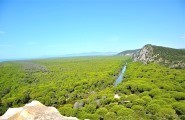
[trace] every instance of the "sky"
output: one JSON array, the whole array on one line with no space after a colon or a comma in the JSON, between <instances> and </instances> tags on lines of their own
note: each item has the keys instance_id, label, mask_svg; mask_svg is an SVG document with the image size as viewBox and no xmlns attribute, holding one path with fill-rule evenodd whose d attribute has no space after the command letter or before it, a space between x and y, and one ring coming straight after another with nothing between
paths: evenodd
<instances>
[{"instance_id":1,"label":"sky","mask_svg":"<svg viewBox=\"0 0 185 120\"><path fill-rule=\"evenodd\" d=\"M141 48L146 44L150 44L175 48L185 48L185 0L0 0L0 59L12 59L33 58L37 58L47 56L59 56L76 53L101 52L119 52L126 50Z\"/></svg>"}]
</instances>

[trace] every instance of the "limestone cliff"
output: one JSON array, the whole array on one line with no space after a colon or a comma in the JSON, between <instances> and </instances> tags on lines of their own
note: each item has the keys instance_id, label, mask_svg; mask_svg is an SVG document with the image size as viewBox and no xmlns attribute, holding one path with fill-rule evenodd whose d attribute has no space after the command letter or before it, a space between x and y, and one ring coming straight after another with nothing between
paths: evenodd
<instances>
[{"instance_id":1,"label":"limestone cliff","mask_svg":"<svg viewBox=\"0 0 185 120\"><path fill-rule=\"evenodd\" d=\"M133 55L132 59L134 60L132 61L139 61L145 63L143 64L151 63L151 62L163 64L163 65L168 66L171 68L185 68L185 49L176 49L165 47L160 46L156 46L148 44L149 45L145 45L141 50L134 54Z\"/></svg>"},{"instance_id":2,"label":"limestone cliff","mask_svg":"<svg viewBox=\"0 0 185 120\"><path fill-rule=\"evenodd\" d=\"M61 115L56 108L52 107L49 107L45 106L38 101L32 101L31 103L27 104L23 107L17 108L9 108L6 113L2 116L1 115L0 120L78 120L77 118L73 117L66 117Z\"/></svg>"},{"instance_id":3,"label":"limestone cliff","mask_svg":"<svg viewBox=\"0 0 185 120\"><path fill-rule=\"evenodd\" d=\"M146 63L153 62L155 57L158 55L155 55L154 57L153 53L153 49L151 45L147 45L145 46L138 52L134 54L133 55L133 61L140 61L146 64Z\"/></svg>"}]
</instances>

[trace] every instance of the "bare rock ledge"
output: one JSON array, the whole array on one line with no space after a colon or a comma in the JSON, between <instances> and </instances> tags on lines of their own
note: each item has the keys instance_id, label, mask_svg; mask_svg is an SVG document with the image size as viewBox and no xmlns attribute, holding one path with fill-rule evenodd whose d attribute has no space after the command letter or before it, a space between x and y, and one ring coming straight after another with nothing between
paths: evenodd
<instances>
[{"instance_id":1,"label":"bare rock ledge","mask_svg":"<svg viewBox=\"0 0 185 120\"><path fill-rule=\"evenodd\" d=\"M32 101L32 102L27 104L23 107L17 108L9 108L3 116L0 116L0 120L79 120L75 117L70 117L62 116L59 112L55 107L48 107L44 105L38 101Z\"/></svg>"}]
</instances>

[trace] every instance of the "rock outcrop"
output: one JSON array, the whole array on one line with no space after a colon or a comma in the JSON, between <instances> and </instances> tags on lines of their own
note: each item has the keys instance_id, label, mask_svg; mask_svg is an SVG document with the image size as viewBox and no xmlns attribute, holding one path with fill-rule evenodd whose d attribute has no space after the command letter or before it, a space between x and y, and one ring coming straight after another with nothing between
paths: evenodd
<instances>
[{"instance_id":1,"label":"rock outcrop","mask_svg":"<svg viewBox=\"0 0 185 120\"><path fill-rule=\"evenodd\" d=\"M42 104L38 101L32 101L31 103L27 104L23 107L17 108L9 108L6 113L2 116L1 115L0 120L78 120L78 119L74 117L70 117L62 116L55 107L48 107Z\"/></svg>"},{"instance_id":2,"label":"rock outcrop","mask_svg":"<svg viewBox=\"0 0 185 120\"><path fill-rule=\"evenodd\" d=\"M146 64L150 62L153 62L156 56L157 58L157 55L154 56L153 53L153 49L151 45L147 45L145 46L138 52L134 54L133 55L133 61L140 61Z\"/></svg>"},{"instance_id":3,"label":"rock outcrop","mask_svg":"<svg viewBox=\"0 0 185 120\"><path fill-rule=\"evenodd\" d=\"M149 45L146 45L139 51L134 54L133 55L132 57L133 61L139 61L145 63L143 64L152 63L150 62L158 63L162 64L171 68L185 68L185 49L177 49L165 47L160 46L156 46L148 44Z\"/></svg>"},{"instance_id":4,"label":"rock outcrop","mask_svg":"<svg viewBox=\"0 0 185 120\"><path fill-rule=\"evenodd\" d=\"M76 109L81 108L86 104L82 101L77 102L79 101L75 102L75 103L73 108Z\"/></svg>"}]
</instances>

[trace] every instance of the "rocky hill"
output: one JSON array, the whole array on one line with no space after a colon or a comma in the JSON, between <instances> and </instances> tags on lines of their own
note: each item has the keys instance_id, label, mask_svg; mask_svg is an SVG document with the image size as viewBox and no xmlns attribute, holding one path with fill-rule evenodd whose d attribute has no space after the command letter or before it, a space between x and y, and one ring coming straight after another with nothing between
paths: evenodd
<instances>
[{"instance_id":1,"label":"rocky hill","mask_svg":"<svg viewBox=\"0 0 185 120\"><path fill-rule=\"evenodd\" d=\"M144 63L145 64L152 62L157 63L164 64L162 65L169 66L171 68L185 68L185 49L176 49L165 47L160 46L156 46L148 44L149 45L146 45L138 52L134 54L133 55L133 61L140 61Z\"/></svg>"},{"instance_id":2,"label":"rocky hill","mask_svg":"<svg viewBox=\"0 0 185 120\"><path fill-rule=\"evenodd\" d=\"M134 50L129 50L123 51L117 54L117 55L122 56L128 56L126 55L131 56L132 56L132 55L140 50L141 49L136 49Z\"/></svg>"},{"instance_id":3,"label":"rocky hill","mask_svg":"<svg viewBox=\"0 0 185 120\"><path fill-rule=\"evenodd\" d=\"M23 107L15 108L9 108L6 113L2 116L0 116L0 120L78 120L77 118L73 117L66 117L61 115L56 108L52 107L47 107L42 104L38 101L32 101L31 103L27 104Z\"/></svg>"}]
</instances>

